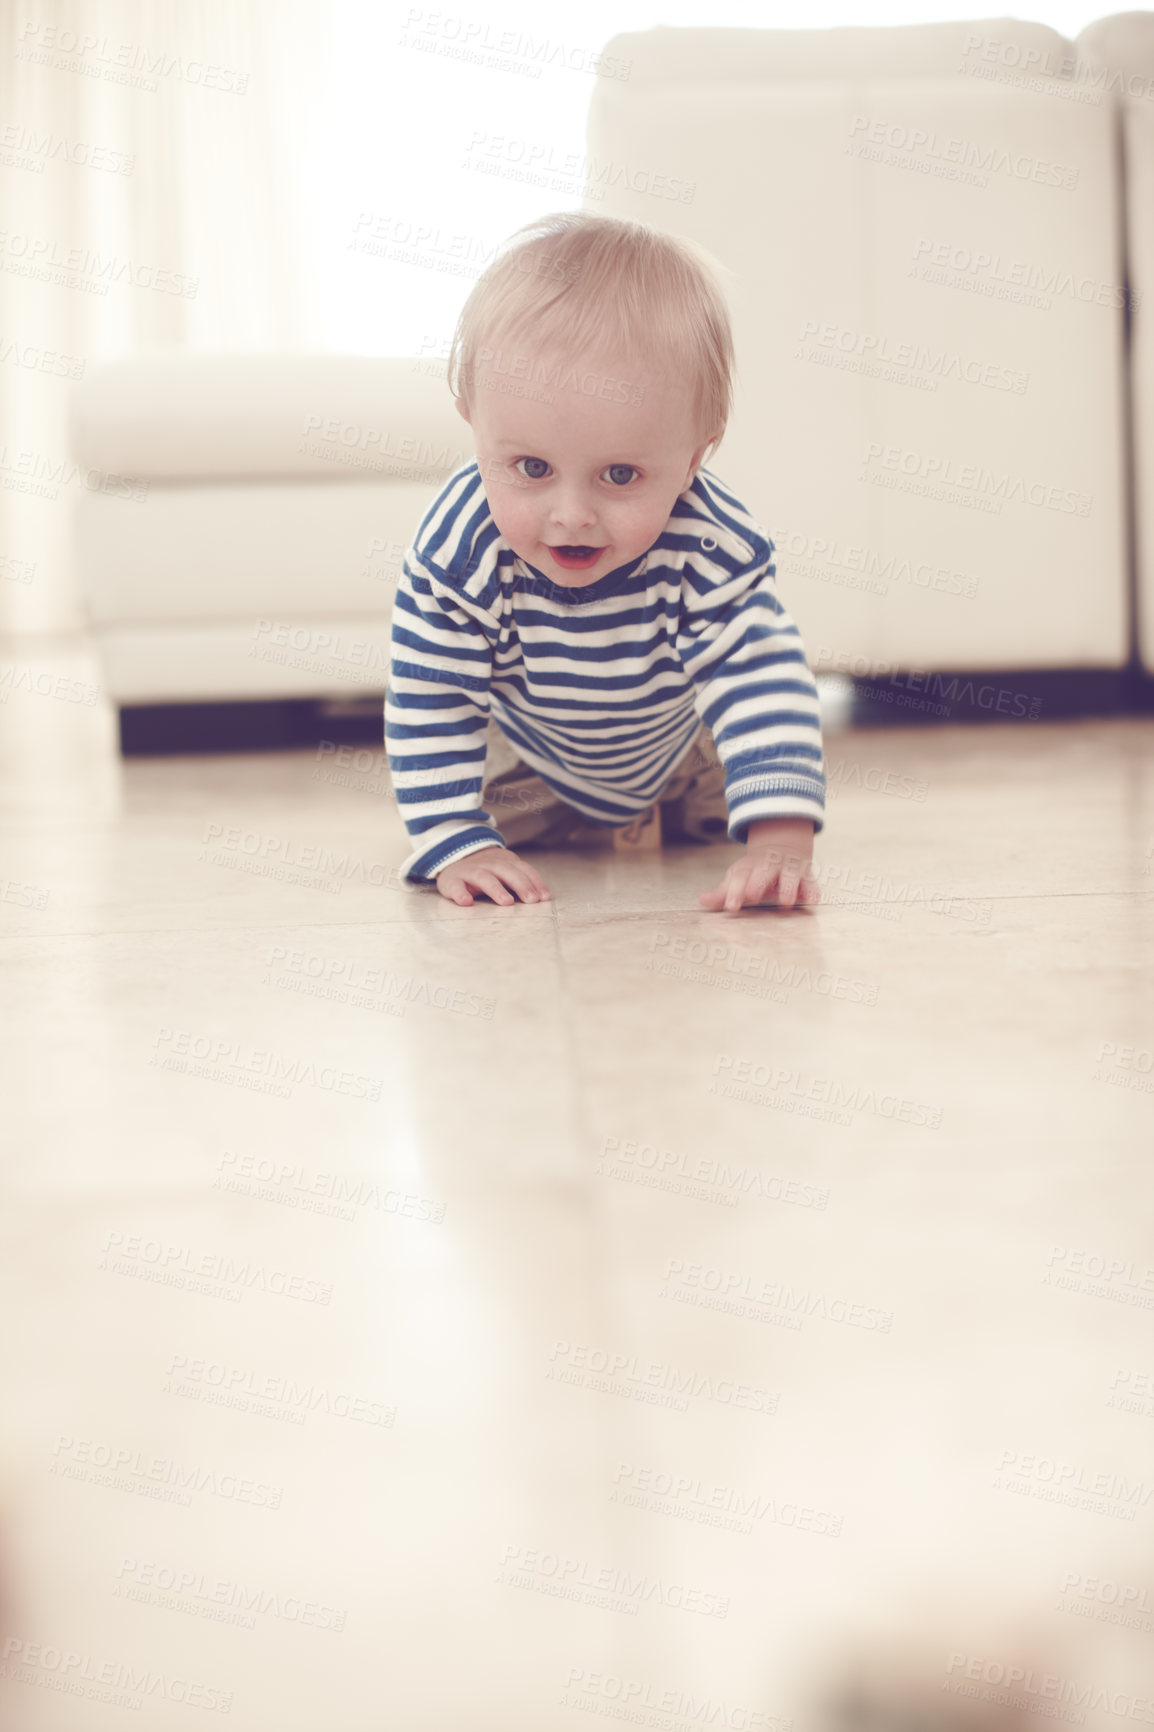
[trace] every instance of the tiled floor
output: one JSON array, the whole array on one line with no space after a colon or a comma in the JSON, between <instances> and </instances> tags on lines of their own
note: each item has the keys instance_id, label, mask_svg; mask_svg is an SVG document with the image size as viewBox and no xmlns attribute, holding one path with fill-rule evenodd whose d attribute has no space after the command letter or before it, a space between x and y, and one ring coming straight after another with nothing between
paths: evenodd
<instances>
[{"instance_id":1,"label":"tiled floor","mask_svg":"<svg viewBox=\"0 0 1154 1732\"><path fill-rule=\"evenodd\" d=\"M239 1732L577 1732L594 1724L812 1730L838 1720L823 1698L855 1664L870 1672L894 1728L903 1691L919 1699L923 1724L1036 1714L1106 1731L1153 1716L1147 1659L1154 1614L1154 1267L1150 1170L1154 1087L1154 727L1145 722L1043 723L841 734L826 739L833 792L818 856L826 900L816 913L703 914L697 894L719 878L730 848L671 848L658 858L535 855L554 895L549 905L460 909L395 883L407 845L375 753L334 772L331 753L118 762L107 712L12 681L0 716L8 1129L3 1224L2 1724L16 1732L168 1732L224 1712Z\"/></svg>"}]
</instances>

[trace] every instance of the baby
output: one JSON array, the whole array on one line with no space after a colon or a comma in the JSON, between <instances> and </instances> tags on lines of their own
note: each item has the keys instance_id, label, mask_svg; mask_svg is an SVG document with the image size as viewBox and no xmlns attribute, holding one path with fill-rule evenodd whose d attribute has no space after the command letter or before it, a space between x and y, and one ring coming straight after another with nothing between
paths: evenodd
<instances>
[{"instance_id":1,"label":"baby","mask_svg":"<svg viewBox=\"0 0 1154 1732\"><path fill-rule=\"evenodd\" d=\"M606 839L653 813L670 840L735 842L743 850L699 901L710 910L817 903L812 840L823 824L825 786L818 695L798 630L776 595L772 541L702 460L722 441L731 406L733 349L727 306L703 251L640 223L560 212L519 229L468 295L451 344L447 382L474 436L477 459L454 471L423 517L397 585L385 710L386 752L397 802L413 845L401 878L461 905L549 900L543 876L513 848Z\"/></svg>"}]
</instances>

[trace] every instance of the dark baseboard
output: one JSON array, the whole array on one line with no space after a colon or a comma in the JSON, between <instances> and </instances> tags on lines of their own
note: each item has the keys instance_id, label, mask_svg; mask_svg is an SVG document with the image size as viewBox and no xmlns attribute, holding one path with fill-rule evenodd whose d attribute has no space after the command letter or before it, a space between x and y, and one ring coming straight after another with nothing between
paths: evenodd
<instances>
[{"instance_id":1,"label":"dark baseboard","mask_svg":"<svg viewBox=\"0 0 1154 1732\"><path fill-rule=\"evenodd\" d=\"M1134 665L1119 669L1037 669L939 673L911 670L869 680L854 678L852 726L861 727L999 722L1026 722L1154 715L1154 676Z\"/></svg>"},{"instance_id":2,"label":"dark baseboard","mask_svg":"<svg viewBox=\"0 0 1154 1732\"><path fill-rule=\"evenodd\" d=\"M384 691L353 699L269 700L125 706L119 712L121 754L135 756L298 750L313 748L322 741L384 746Z\"/></svg>"},{"instance_id":3,"label":"dark baseboard","mask_svg":"<svg viewBox=\"0 0 1154 1732\"><path fill-rule=\"evenodd\" d=\"M861 727L1053 720L1131 715L1154 716L1154 676L1135 666L1122 669L1075 669L953 673L899 672L880 680L854 679L853 726ZM202 754L310 749L322 741L383 747L383 692L356 698L253 701L126 706L119 711L121 750L124 756Z\"/></svg>"}]
</instances>

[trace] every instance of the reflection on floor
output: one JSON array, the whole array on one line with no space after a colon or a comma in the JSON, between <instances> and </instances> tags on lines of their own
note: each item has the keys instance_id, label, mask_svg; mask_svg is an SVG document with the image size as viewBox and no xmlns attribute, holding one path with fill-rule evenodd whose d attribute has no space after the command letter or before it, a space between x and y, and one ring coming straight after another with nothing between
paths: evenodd
<instances>
[{"instance_id":1,"label":"reflection on floor","mask_svg":"<svg viewBox=\"0 0 1154 1732\"><path fill-rule=\"evenodd\" d=\"M109 714L62 689L9 680L0 771L8 1123L4 1220L3 1724L27 1732L186 1728L214 1711L245 1732L575 1732L594 1724L845 1732L1061 1719L1102 1731L1151 1716L1145 1655L1154 1618L1154 1293L1149 1164L1154 1056L1154 756L1147 722L1031 723L840 734L826 741L831 790L817 914L705 915L696 901L735 851L682 846L655 857L537 855L551 904L464 910L396 885L407 843L377 754L336 765L331 753L118 762Z\"/></svg>"}]
</instances>

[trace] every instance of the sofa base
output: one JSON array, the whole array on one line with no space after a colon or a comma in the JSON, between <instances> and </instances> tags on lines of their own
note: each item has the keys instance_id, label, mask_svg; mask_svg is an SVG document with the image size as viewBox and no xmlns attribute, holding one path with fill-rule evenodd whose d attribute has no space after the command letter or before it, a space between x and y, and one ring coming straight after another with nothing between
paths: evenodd
<instances>
[{"instance_id":1,"label":"sofa base","mask_svg":"<svg viewBox=\"0 0 1154 1732\"><path fill-rule=\"evenodd\" d=\"M928 673L920 670L897 672L883 680L852 679L853 696L837 723L857 727L1071 719L1108 716L1154 714L1154 676L1136 665L1120 669L1030 669L1021 671ZM124 757L306 749L325 741L383 747L384 692L357 697L127 705L119 709L120 748Z\"/></svg>"},{"instance_id":2,"label":"sofa base","mask_svg":"<svg viewBox=\"0 0 1154 1732\"><path fill-rule=\"evenodd\" d=\"M120 750L124 757L308 749L326 741L384 746L384 691L377 695L346 699L286 699L163 704L127 705L119 709Z\"/></svg>"},{"instance_id":3,"label":"sofa base","mask_svg":"<svg viewBox=\"0 0 1154 1732\"><path fill-rule=\"evenodd\" d=\"M1135 663L1122 668L1030 669L940 673L917 670L898 671L884 677L853 679L852 725L856 728L944 723L1051 721L1154 713L1154 676Z\"/></svg>"}]
</instances>

